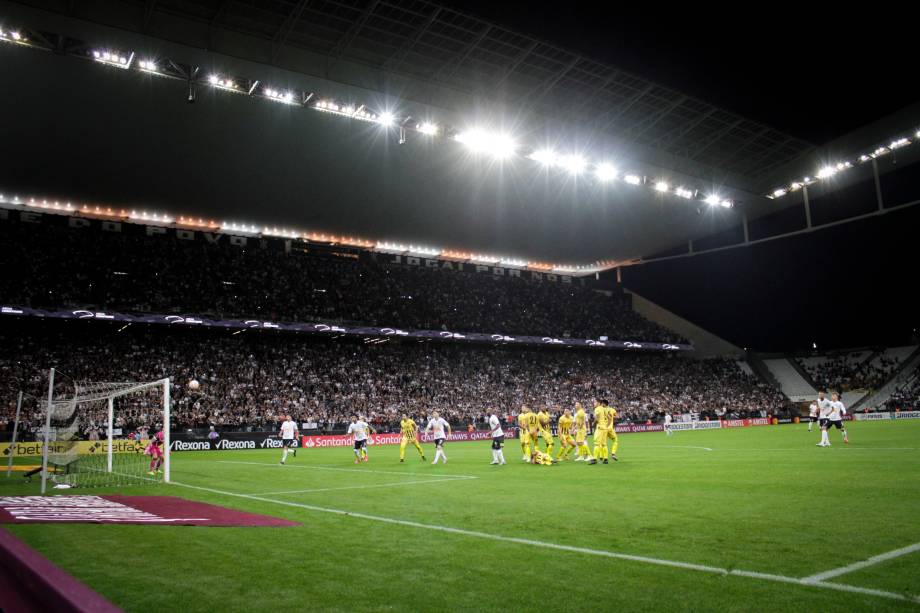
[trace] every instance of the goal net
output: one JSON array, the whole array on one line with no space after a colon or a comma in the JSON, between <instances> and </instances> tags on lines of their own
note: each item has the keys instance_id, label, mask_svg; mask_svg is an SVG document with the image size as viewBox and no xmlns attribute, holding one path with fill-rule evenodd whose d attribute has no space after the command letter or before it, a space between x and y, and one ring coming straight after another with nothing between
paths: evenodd
<instances>
[{"instance_id":1,"label":"goal net","mask_svg":"<svg viewBox=\"0 0 920 613\"><path fill-rule=\"evenodd\" d=\"M54 372L52 368L43 433L42 474L42 493L51 485L57 487L88 487L138 485L170 480L169 448L169 420L170 416L169 379L146 383L130 382L75 382L64 391L55 392ZM162 432L163 440L158 449L162 451L162 460L152 462L158 454L149 449L151 440Z\"/></svg>"}]
</instances>

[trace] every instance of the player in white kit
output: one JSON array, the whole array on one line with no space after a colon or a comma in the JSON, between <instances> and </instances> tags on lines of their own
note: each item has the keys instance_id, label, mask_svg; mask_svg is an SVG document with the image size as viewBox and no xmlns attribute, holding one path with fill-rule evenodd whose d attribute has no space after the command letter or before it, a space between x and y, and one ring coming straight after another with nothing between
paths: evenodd
<instances>
[{"instance_id":1,"label":"player in white kit","mask_svg":"<svg viewBox=\"0 0 920 613\"><path fill-rule=\"evenodd\" d=\"M426 427L425 432L433 431L434 437L434 441L436 448L436 453L432 465L436 464L441 457L446 465L447 458L444 452L443 447L447 435L451 433L451 428L448 422L439 416L438 412L434 411ZM445 435L445 428L447 433Z\"/></svg>"},{"instance_id":2,"label":"player in white kit","mask_svg":"<svg viewBox=\"0 0 920 613\"><path fill-rule=\"evenodd\" d=\"M369 424L363 420L361 416L356 415L352 417L352 422L349 426L347 434L354 436L354 451L355 459L354 463L357 464L363 459L364 462L368 462L367 443L368 435L370 428Z\"/></svg>"},{"instance_id":3,"label":"player in white kit","mask_svg":"<svg viewBox=\"0 0 920 613\"><path fill-rule=\"evenodd\" d=\"M284 465L290 449L296 458L296 453L295 440L298 434L298 430L296 424L290 415L287 415L282 423L279 435L282 440L283 453L280 464Z\"/></svg>"},{"instance_id":4,"label":"player in white kit","mask_svg":"<svg viewBox=\"0 0 920 613\"><path fill-rule=\"evenodd\" d=\"M849 443L847 430L843 421L847 411L838 394L832 394L831 404L832 412L828 429L831 427L835 427L842 432L843 440L845 444Z\"/></svg>"},{"instance_id":5,"label":"player in white kit","mask_svg":"<svg viewBox=\"0 0 920 613\"><path fill-rule=\"evenodd\" d=\"M664 417L664 430L667 436L672 436L673 432L671 427L672 421L672 417L670 413L666 413Z\"/></svg>"},{"instance_id":6,"label":"player in white kit","mask_svg":"<svg viewBox=\"0 0 920 613\"><path fill-rule=\"evenodd\" d=\"M818 406L817 402L813 402L809 405L808 428L808 432L811 432L813 424L818 421Z\"/></svg>"},{"instance_id":7,"label":"player in white kit","mask_svg":"<svg viewBox=\"0 0 920 613\"><path fill-rule=\"evenodd\" d=\"M488 421L490 429L490 435L492 439L492 465L502 465L506 464L503 454L504 437L504 433L500 425L498 417L494 413L489 416Z\"/></svg>"}]
</instances>

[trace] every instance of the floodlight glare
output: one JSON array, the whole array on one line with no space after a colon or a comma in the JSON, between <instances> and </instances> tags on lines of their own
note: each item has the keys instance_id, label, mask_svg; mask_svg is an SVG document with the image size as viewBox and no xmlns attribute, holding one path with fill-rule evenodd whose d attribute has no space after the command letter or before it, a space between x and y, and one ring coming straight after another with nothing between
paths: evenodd
<instances>
[{"instance_id":1,"label":"floodlight glare","mask_svg":"<svg viewBox=\"0 0 920 613\"><path fill-rule=\"evenodd\" d=\"M555 165L557 162L557 155L552 149L544 148L533 152L527 157L530 159L538 162L547 167Z\"/></svg>"},{"instance_id":2,"label":"floodlight glare","mask_svg":"<svg viewBox=\"0 0 920 613\"><path fill-rule=\"evenodd\" d=\"M575 175L581 174L587 166L587 161L582 155L575 154L559 157L558 165L569 172L570 174Z\"/></svg>"},{"instance_id":3,"label":"floodlight glare","mask_svg":"<svg viewBox=\"0 0 920 613\"><path fill-rule=\"evenodd\" d=\"M631 174L624 176L624 181L629 184L634 185L640 185L642 181L640 177L636 175Z\"/></svg>"},{"instance_id":4,"label":"floodlight glare","mask_svg":"<svg viewBox=\"0 0 920 613\"><path fill-rule=\"evenodd\" d=\"M484 130L475 129L469 131L457 134L454 139L468 147L472 152L480 154L487 154L497 159L503 159L509 157L514 154L516 148L516 144L508 135L500 134L492 134Z\"/></svg>"},{"instance_id":5,"label":"floodlight glare","mask_svg":"<svg viewBox=\"0 0 920 613\"><path fill-rule=\"evenodd\" d=\"M605 182L613 180L617 178L617 172L615 167L608 163L602 163L595 167L595 175L598 180Z\"/></svg>"},{"instance_id":6,"label":"floodlight glare","mask_svg":"<svg viewBox=\"0 0 920 613\"><path fill-rule=\"evenodd\" d=\"M721 207L726 208L732 208L734 204L732 200L726 199L724 200L723 200L719 203Z\"/></svg>"},{"instance_id":7,"label":"floodlight glare","mask_svg":"<svg viewBox=\"0 0 920 613\"><path fill-rule=\"evenodd\" d=\"M439 127L435 123L425 122L417 125L417 130L421 133L426 135L433 136L439 132Z\"/></svg>"},{"instance_id":8,"label":"floodlight glare","mask_svg":"<svg viewBox=\"0 0 920 613\"><path fill-rule=\"evenodd\" d=\"M822 179L828 178L834 175L838 172L837 168L831 166L827 166L820 169L817 174L817 178Z\"/></svg>"},{"instance_id":9,"label":"floodlight glare","mask_svg":"<svg viewBox=\"0 0 920 613\"><path fill-rule=\"evenodd\" d=\"M784 196L787 192L786 190L782 188L777 188L779 189L774 190L773 195L775 197L780 197Z\"/></svg>"},{"instance_id":10,"label":"floodlight glare","mask_svg":"<svg viewBox=\"0 0 920 613\"><path fill-rule=\"evenodd\" d=\"M693 191L682 187L676 187L674 193L678 196L685 199L691 199L693 196Z\"/></svg>"},{"instance_id":11,"label":"floodlight glare","mask_svg":"<svg viewBox=\"0 0 920 613\"><path fill-rule=\"evenodd\" d=\"M712 194L705 198L705 202L711 206L715 206L721 203L721 199L718 195Z\"/></svg>"},{"instance_id":12,"label":"floodlight glare","mask_svg":"<svg viewBox=\"0 0 920 613\"><path fill-rule=\"evenodd\" d=\"M669 190L669 186L667 182L661 181L657 181L659 182L656 182L654 187L656 191L661 192L666 192Z\"/></svg>"},{"instance_id":13,"label":"floodlight glare","mask_svg":"<svg viewBox=\"0 0 920 613\"><path fill-rule=\"evenodd\" d=\"M395 117L392 113L388 112L384 112L379 115L378 119L378 123L385 126L391 126L395 121Z\"/></svg>"}]
</instances>

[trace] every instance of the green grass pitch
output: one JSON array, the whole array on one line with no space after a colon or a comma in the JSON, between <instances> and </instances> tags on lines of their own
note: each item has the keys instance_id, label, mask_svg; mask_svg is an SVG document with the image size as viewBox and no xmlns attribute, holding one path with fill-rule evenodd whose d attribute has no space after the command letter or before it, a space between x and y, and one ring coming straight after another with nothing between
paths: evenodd
<instances>
[{"instance_id":1,"label":"green grass pitch","mask_svg":"<svg viewBox=\"0 0 920 613\"><path fill-rule=\"evenodd\" d=\"M302 522L298 528L223 528L96 525L15 525L8 528L81 580L127 610L238 611L584 611L595 610L700 611L795 611L920 610L920 550L827 579L830 583L864 589L857 592L800 584L797 580L920 543L920 422L856 422L850 425L851 445L831 431L832 449L817 448L818 433L807 433L804 425L692 432L621 434L620 462L604 466L569 462L549 467L524 465L517 440L506 444L507 467L490 466L490 442L447 444L448 465L423 464L412 447L400 465L397 447L371 447L369 464L354 466L350 448L302 450L284 466L279 466L280 450L174 453L173 484L122 488L119 493L175 495ZM2 495L35 493L35 486L20 485L15 476L0 487ZM866 592L884 591L906 600ZM425 445L430 462L434 448Z\"/></svg>"}]
</instances>

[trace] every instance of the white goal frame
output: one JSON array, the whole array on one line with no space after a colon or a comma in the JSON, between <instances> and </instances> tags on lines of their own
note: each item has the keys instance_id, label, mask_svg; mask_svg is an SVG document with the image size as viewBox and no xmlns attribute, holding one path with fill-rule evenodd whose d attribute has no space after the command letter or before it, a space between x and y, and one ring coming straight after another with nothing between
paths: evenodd
<instances>
[{"instance_id":1,"label":"white goal frame","mask_svg":"<svg viewBox=\"0 0 920 613\"><path fill-rule=\"evenodd\" d=\"M97 391L91 390L87 393L81 394L75 394L73 398L65 400L78 405L85 403L107 400L107 471L112 473L113 467L114 417L114 399L148 389L163 387L162 404L164 443L164 478L164 482L170 482L170 447L171 443L170 428L170 381L168 377L154 382L129 385L112 390L101 389ZM49 439L51 426L51 418L54 402L53 396L55 372L55 368L50 368L45 426L43 430L43 441L41 494L46 494L48 475L48 460L50 453Z\"/></svg>"}]
</instances>

